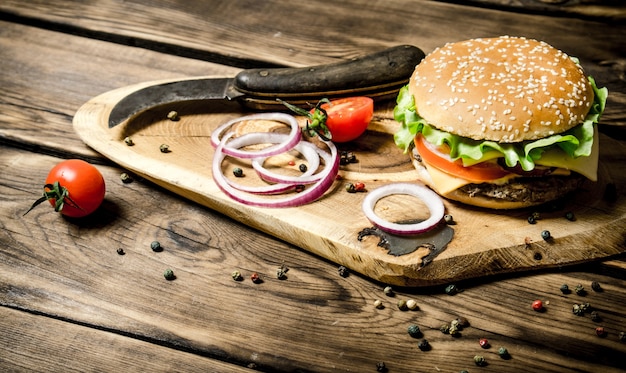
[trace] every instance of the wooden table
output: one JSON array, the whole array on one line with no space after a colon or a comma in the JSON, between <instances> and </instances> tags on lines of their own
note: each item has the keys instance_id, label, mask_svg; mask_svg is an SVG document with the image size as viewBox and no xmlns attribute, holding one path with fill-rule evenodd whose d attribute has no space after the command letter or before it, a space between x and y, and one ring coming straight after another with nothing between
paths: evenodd
<instances>
[{"instance_id":1,"label":"wooden table","mask_svg":"<svg viewBox=\"0 0 626 373\"><path fill-rule=\"evenodd\" d=\"M450 296L443 286L424 288L396 288L393 298L382 293L385 285L356 274L340 278L336 265L186 200L142 180L124 185L120 180L121 169L84 145L72 129L72 118L78 108L93 96L120 87L149 80L208 75L235 75L241 68L265 66L302 66L336 61L399 44L414 44L428 52L445 43L469 38L507 34L541 39L579 58L589 74L611 91L600 130L623 142L626 122L626 8L610 1L474 1L464 5L427 1L343 1L331 6L319 1L295 2L263 1L88 1L4 1L0 5L0 165L1 169L0 198L0 371L166 371L231 372L255 370L273 372L345 371L374 372L383 361L389 372L567 372L617 372L626 368L626 342L619 340L619 332L626 332L626 261L624 256L570 267L467 281L456 284L463 291ZM100 211L81 221L66 220L42 207L22 216L39 192L49 169L64 158L81 158L96 164L107 180L107 197ZM439 327L461 317L470 322L457 338L441 333ZM572 314L572 305L589 302L601 319ZM584 285L587 295L562 294L561 284ZM413 298L420 307L412 311L399 311L396 302ZM414 323L424 332L421 339L410 338L406 329ZM534 299L544 300L546 312L535 312L529 307ZM276 269L282 265L289 268L287 280L276 280ZM168 282L162 277L164 269L173 267L178 279ZM152 241L159 240L165 249L158 254L149 249ZM418 341L425 337L431 344L430 351L419 351ZM248 276L257 271L266 281L253 285ZM245 275L244 281L234 282L230 274L237 269ZM497 356L501 345L511 352L508 360ZM474 356L485 356L487 366L475 366ZM482 349L478 339L488 338L491 348ZM600 338L595 331L601 325L607 334ZM591 290L594 280L601 284L602 291ZM383 300L384 309L373 307L376 299ZM624 198L624 185L618 185L619 198ZM115 253L121 247L127 255Z\"/></svg>"}]
</instances>

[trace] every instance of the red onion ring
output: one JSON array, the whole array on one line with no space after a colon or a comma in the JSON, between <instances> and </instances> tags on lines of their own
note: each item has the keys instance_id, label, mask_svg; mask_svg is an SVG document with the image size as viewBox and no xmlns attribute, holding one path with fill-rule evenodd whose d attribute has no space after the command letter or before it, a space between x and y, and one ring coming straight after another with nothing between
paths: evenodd
<instances>
[{"instance_id":1,"label":"red onion ring","mask_svg":"<svg viewBox=\"0 0 626 373\"><path fill-rule=\"evenodd\" d=\"M214 131L211 136L211 143L215 148L224 138L220 139L223 133L235 124L247 120L271 120L281 122L290 126L290 132L283 142L274 145L258 151L245 151L226 145L223 147L222 152L228 155L239 158L248 158L267 157L279 154L291 149L301 140L301 130L295 117L291 115L283 113L270 113L263 113L250 115L234 119L223 124Z\"/></svg>"},{"instance_id":2,"label":"red onion ring","mask_svg":"<svg viewBox=\"0 0 626 373\"><path fill-rule=\"evenodd\" d=\"M363 202L362 207L364 213L370 222L382 230L392 234L409 235L424 233L434 228L444 217L445 209L443 202L438 195L427 187L421 184L401 183L392 183L380 187L368 193ZM391 222L381 218L374 211L374 207L379 200L385 197L396 194L409 195L419 198L424 202L430 213L430 217L422 222L414 224L400 224Z\"/></svg>"},{"instance_id":3,"label":"red onion ring","mask_svg":"<svg viewBox=\"0 0 626 373\"><path fill-rule=\"evenodd\" d=\"M213 178L220 190L234 200L246 205L272 208L293 207L312 202L322 196L330 187L334 182L339 169L339 159L336 146L331 142L324 142L330 150L331 156L331 161L320 174L320 179L309 188L299 193L295 193L283 198L261 198L253 194L243 192L231 186L221 169L221 164L227 155L224 151L226 145L234 133L230 132L222 138L218 144L213 158L212 169Z\"/></svg>"},{"instance_id":4,"label":"red onion ring","mask_svg":"<svg viewBox=\"0 0 626 373\"><path fill-rule=\"evenodd\" d=\"M227 178L228 183L235 188L248 193L261 194L278 194L295 189L297 184L309 184L319 180L319 176L313 179L306 178L315 172L319 166L320 153L324 153L327 158L325 162L330 163L330 156L313 144L301 141L293 148L304 156L310 166L307 170L299 176L293 177L294 181L287 183L282 183L278 182L277 184L260 186L249 186L240 184ZM250 145L262 143L279 143L285 140L289 135L274 133L250 133L241 136L229 141L227 145L233 148L239 148ZM253 159L253 165L258 164L258 167L267 172L261 165L266 158L257 158ZM298 179L303 178L303 180Z\"/></svg>"}]
</instances>

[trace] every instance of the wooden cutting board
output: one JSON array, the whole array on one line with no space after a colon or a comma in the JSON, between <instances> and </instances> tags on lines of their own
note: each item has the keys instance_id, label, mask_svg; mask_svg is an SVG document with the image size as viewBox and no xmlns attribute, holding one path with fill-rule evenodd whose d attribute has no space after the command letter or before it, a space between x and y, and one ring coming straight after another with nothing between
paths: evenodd
<instances>
[{"instance_id":1,"label":"wooden cutting board","mask_svg":"<svg viewBox=\"0 0 626 373\"><path fill-rule=\"evenodd\" d=\"M246 115L238 104L225 102L174 103L147 111L113 128L108 128L109 113L114 105L125 96L146 86L164 82L159 80L125 87L95 97L80 108L74 117L74 128L86 144L121 166L171 191L246 224L383 283L404 286L423 286L451 283L458 280L502 273L568 265L613 256L626 251L626 201L624 197L626 150L624 143L601 136L600 175L598 183L588 183L559 209L541 209L506 211L493 211L474 208L450 201L444 201L447 213L453 216L456 224L443 229L434 236L453 230L453 238L446 247L438 247L435 252L419 243L413 252L394 256L387 248L381 247L377 236L365 236L362 240L358 239L359 232L372 227L362 212L361 204L366 193L347 193L343 185L348 182L363 181L369 191L391 182L414 182L417 176L407 156L394 146L392 134L398 127L392 116L393 101L378 106L368 131L355 142L339 145L340 150L353 151L359 162L340 167L341 179L318 201L304 206L278 209L251 207L234 201L220 191L212 179L211 166L214 151L209 141L212 130L226 121ZM408 196L393 196L380 201L375 212L389 220L400 221L426 218L418 200ZM288 167L287 160L298 156L294 154L272 160L275 165ZM616 186L617 198L603 197L608 184ZM527 223L527 217L538 210L541 218L534 224ZM180 121L167 120L167 114L173 110L179 113ZM550 230L553 239L545 242L541 237L542 230ZM243 180L254 181L253 172L239 164L247 175ZM266 127L269 123L243 123L242 126ZM167 144L171 152L163 153L159 150L160 144ZM123 141L129 135L136 145L130 147ZM573 222L564 217L567 212L572 212L576 218ZM233 159L224 162L225 170L233 167Z\"/></svg>"}]
</instances>

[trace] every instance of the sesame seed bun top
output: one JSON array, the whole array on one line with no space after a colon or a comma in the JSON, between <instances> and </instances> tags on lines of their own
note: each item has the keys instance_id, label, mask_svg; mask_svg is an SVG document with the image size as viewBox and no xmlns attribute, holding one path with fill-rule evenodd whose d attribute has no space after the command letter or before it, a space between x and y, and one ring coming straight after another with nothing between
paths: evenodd
<instances>
[{"instance_id":1,"label":"sesame seed bun top","mask_svg":"<svg viewBox=\"0 0 626 373\"><path fill-rule=\"evenodd\" d=\"M588 113L594 98L593 90L581 67L572 60L569 56L544 42L523 38L506 37L475 39L445 45L429 54L416 68L411 78L408 91L414 96L417 113L435 128L461 136L481 140L490 140L500 142L515 142L538 139L563 132L581 123Z\"/></svg>"}]
</instances>

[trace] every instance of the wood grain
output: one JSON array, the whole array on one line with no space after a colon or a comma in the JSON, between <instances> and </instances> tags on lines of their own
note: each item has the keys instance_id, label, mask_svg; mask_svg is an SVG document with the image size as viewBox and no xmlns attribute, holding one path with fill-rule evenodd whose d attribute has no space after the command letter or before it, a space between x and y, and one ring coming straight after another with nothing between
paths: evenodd
<instances>
[{"instance_id":1,"label":"wood grain","mask_svg":"<svg viewBox=\"0 0 626 373\"><path fill-rule=\"evenodd\" d=\"M452 296L444 293L443 286L420 290L397 288L395 298L383 295L384 284L373 282L353 273L345 279L338 275L336 267L297 248L230 221L219 214L154 189L149 182L125 184L118 180L119 169L99 166L108 183L108 196L102 208L91 219L76 221L63 219L43 206L22 217L40 187L37 182L57 160L44 155L25 157L18 151L2 147L0 159L6 179L0 186L0 222L0 304L7 323L19 333L38 336L42 323L59 336L47 338L45 343L74 346L71 342L94 334L94 361L77 356L82 367L116 367L125 352L149 342L156 345L151 354L160 354L162 347L244 366L253 363L261 371L372 371L379 360L395 371L472 369L474 354L486 355L490 369L500 372L516 372L521 365L529 372L596 371L618 372L626 354L626 345L616 340L626 321L626 311L613 305L626 303L625 268L601 263L537 274L457 283L462 292ZM468 319L470 324L457 339L439 332L440 325L460 316ZM604 319L599 323L571 314L572 303L590 302ZM418 324L434 349L422 353L405 330L412 323ZM26 346L23 354L34 359L53 359L18 335L16 342ZM585 297L560 294L559 287L565 283L573 289L579 282L589 291ZM39 364L31 359L26 363L0 347L0 359L7 364ZM416 299L419 311L399 311L395 304L399 299ZM529 304L536 298L548 303L546 313L533 312ZM511 351L512 360L501 360L495 352L501 344ZM281 264L289 268L286 280L277 280L274 273ZM172 268L178 278L168 283L162 274L165 268ZM610 332L606 338L595 337L594 329L599 324ZM493 348L482 351L476 340L486 336ZM152 240L160 240L164 252L154 253L149 246ZM265 282L253 285L248 276L256 270ZM231 271L240 270L246 278L241 282L232 281ZM590 289L590 282L599 280L604 290L598 294ZM98 357L105 354L112 347L113 361L100 361ZM113 341L111 346L98 348L96 339ZM382 299L386 308L378 310L373 305L374 299ZM162 349L165 358L182 355ZM129 365L138 364L141 356L130 357ZM34 325L18 326L31 319L37 315ZM117 247L125 248L126 255L117 255ZM69 328L76 335L62 337ZM56 358L48 364L64 364Z\"/></svg>"}]
</instances>

